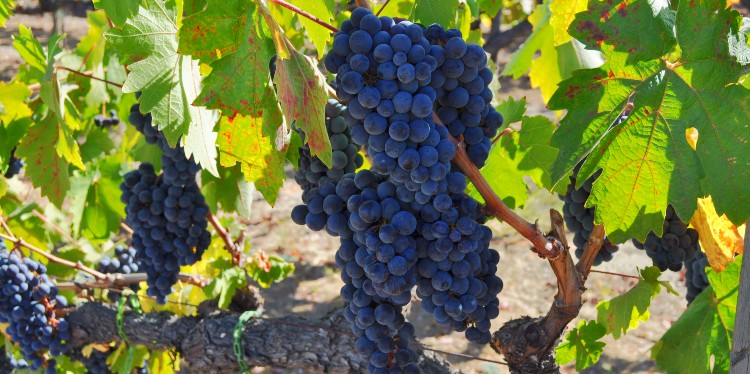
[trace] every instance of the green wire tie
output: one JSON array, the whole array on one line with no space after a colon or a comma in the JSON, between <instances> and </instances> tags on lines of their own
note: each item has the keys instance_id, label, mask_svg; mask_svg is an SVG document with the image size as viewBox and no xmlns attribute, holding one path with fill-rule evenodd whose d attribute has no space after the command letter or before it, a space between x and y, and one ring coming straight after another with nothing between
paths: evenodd
<instances>
[{"instance_id":1,"label":"green wire tie","mask_svg":"<svg viewBox=\"0 0 750 374\"><path fill-rule=\"evenodd\" d=\"M142 315L142 310L139 302L133 291L129 290L126 290L122 292L118 302L116 321L119 336L127 347L128 352L128 356L123 369L123 372L131 372L134 366L134 356L136 351L136 347L130 343L124 330L124 314L126 301L129 301L133 310Z\"/></svg>"},{"instance_id":2,"label":"green wire tie","mask_svg":"<svg viewBox=\"0 0 750 374\"><path fill-rule=\"evenodd\" d=\"M246 373L250 371L250 368L244 360L244 353L243 353L241 340L244 329L244 324L253 318L258 317L262 314L261 313L252 309L251 311L246 311L242 314L240 316L237 323L234 328L233 335L234 340L233 344L233 348L237 361L242 373Z\"/></svg>"}]
</instances>

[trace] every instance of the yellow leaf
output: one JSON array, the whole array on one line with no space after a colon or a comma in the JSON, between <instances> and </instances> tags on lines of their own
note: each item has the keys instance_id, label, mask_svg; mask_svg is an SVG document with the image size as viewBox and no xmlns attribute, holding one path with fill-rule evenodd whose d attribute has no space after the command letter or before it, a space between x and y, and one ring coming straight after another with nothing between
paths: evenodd
<instances>
[{"instance_id":1,"label":"yellow leaf","mask_svg":"<svg viewBox=\"0 0 750 374\"><path fill-rule=\"evenodd\" d=\"M686 138L690 146L696 151L699 134L697 129L693 127L689 127L691 128L686 129Z\"/></svg>"},{"instance_id":2,"label":"yellow leaf","mask_svg":"<svg viewBox=\"0 0 750 374\"><path fill-rule=\"evenodd\" d=\"M30 116L32 113L31 109L26 104L26 99L30 96L31 92L25 83L20 82L10 83L0 82L0 127L4 124L6 126L12 121L17 118Z\"/></svg>"},{"instance_id":3,"label":"yellow leaf","mask_svg":"<svg viewBox=\"0 0 750 374\"><path fill-rule=\"evenodd\" d=\"M554 31L554 45L557 46L561 45L571 40L572 38L568 32L568 28L574 19L576 14L587 9L588 0L567 0L563 1L559 0L555 0L550 3L550 9L552 13L550 23Z\"/></svg>"},{"instance_id":4,"label":"yellow leaf","mask_svg":"<svg viewBox=\"0 0 750 374\"><path fill-rule=\"evenodd\" d=\"M712 268L717 272L721 272L729 262L733 260L735 254L739 254L743 252L743 238L737 227L732 224L726 215L718 216L711 198L710 197L698 199L698 208L691 220L692 226L698 231L699 239L702 249L705 253Z\"/></svg>"}]
</instances>

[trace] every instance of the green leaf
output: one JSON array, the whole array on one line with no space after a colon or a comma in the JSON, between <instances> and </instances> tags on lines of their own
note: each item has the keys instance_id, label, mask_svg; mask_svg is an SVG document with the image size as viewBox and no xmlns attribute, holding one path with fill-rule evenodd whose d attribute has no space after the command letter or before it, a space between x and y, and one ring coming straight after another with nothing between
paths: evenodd
<instances>
[{"instance_id":1,"label":"green leaf","mask_svg":"<svg viewBox=\"0 0 750 374\"><path fill-rule=\"evenodd\" d=\"M660 293L662 285L675 294L677 294L671 287L668 282L659 280L661 273L658 268L652 266L641 270L639 282L632 288L625 293L618 296L610 300L598 302L597 308L597 322L606 328L607 332L612 334L615 339L618 339L629 330L637 328L640 321L647 321L650 317L649 308L653 299Z\"/></svg>"},{"instance_id":2,"label":"green leaf","mask_svg":"<svg viewBox=\"0 0 750 374\"><path fill-rule=\"evenodd\" d=\"M132 347L126 344L121 343L114 352L111 353L107 359L111 372L119 374L129 374L133 372L133 366L140 366L148 356L149 350L145 347L140 345L136 345ZM130 349L134 349L131 358Z\"/></svg>"},{"instance_id":3,"label":"green leaf","mask_svg":"<svg viewBox=\"0 0 750 374\"><path fill-rule=\"evenodd\" d=\"M137 15L139 10L139 0L94 0L93 3L97 9L103 9L116 27L121 28L123 27L128 19Z\"/></svg>"},{"instance_id":4,"label":"green leaf","mask_svg":"<svg viewBox=\"0 0 750 374\"><path fill-rule=\"evenodd\" d=\"M93 129L93 131L87 132L85 140L80 146L81 152L83 162L87 164L96 158L115 149L114 143L107 130L105 129Z\"/></svg>"},{"instance_id":5,"label":"green leaf","mask_svg":"<svg viewBox=\"0 0 750 374\"><path fill-rule=\"evenodd\" d=\"M288 262L277 256L266 256L259 253L254 256L252 261L247 264L246 269L248 273L261 287L266 288L270 287L275 282L280 282L293 273L295 267L293 263Z\"/></svg>"},{"instance_id":6,"label":"green leaf","mask_svg":"<svg viewBox=\"0 0 750 374\"><path fill-rule=\"evenodd\" d=\"M175 146L180 136L187 135L184 146L187 156L193 155L202 167L217 175L216 164L215 136L212 132L217 116L209 110L191 105L199 93L201 77L198 64L191 57L178 54L177 23L179 6L173 1L144 0L137 16L128 20L120 30L114 29L104 35L120 55L124 56L130 72L123 86L123 92L134 92L141 91L140 102L140 111L151 113L155 125L164 132L170 146Z\"/></svg>"},{"instance_id":7,"label":"green leaf","mask_svg":"<svg viewBox=\"0 0 750 374\"><path fill-rule=\"evenodd\" d=\"M481 11L485 12L488 16L493 17L502 9L503 1L501 0L478 0L478 7Z\"/></svg>"},{"instance_id":8,"label":"green leaf","mask_svg":"<svg viewBox=\"0 0 750 374\"><path fill-rule=\"evenodd\" d=\"M16 119L29 116L33 113L26 103L26 101L32 93L24 82L14 82L12 83L0 82L0 128L3 124L7 124Z\"/></svg>"},{"instance_id":9,"label":"green leaf","mask_svg":"<svg viewBox=\"0 0 750 374\"><path fill-rule=\"evenodd\" d=\"M0 27L4 27L7 20L13 15L13 11L15 8L15 0L0 0Z\"/></svg>"},{"instance_id":10,"label":"green leaf","mask_svg":"<svg viewBox=\"0 0 750 374\"><path fill-rule=\"evenodd\" d=\"M320 0L316 1L300 0L290 0L289 2L306 11L324 22L331 24L331 22L334 18L334 10L336 5L334 0ZM332 39L330 30L312 21L305 17L298 17L300 22L307 32L307 36L313 43L317 51L318 59L323 55L327 41Z\"/></svg>"},{"instance_id":11,"label":"green leaf","mask_svg":"<svg viewBox=\"0 0 750 374\"><path fill-rule=\"evenodd\" d=\"M72 138L70 131L80 129L81 125L77 108L67 94L78 86L70 84L61 84L58 78L58 74L55 68L56 57L62 50L59 45L63 37L56 34L49 38L46 53L41 44L33 35L31 30L19 24L19 34L14 36L13 45L29 66L28 78L41 84L39 95L48 108L46 115L43 121L52 122L59 127L60 139L56 146L58 155L65 158L69 162L81 169L85 169L78 151L78 146ZM41 117L45 113L40 113L36 116Z\"/></svg>"},{"instance_id":12,"label":"green leaf","mask_svg":"<svg viewBox=\"0 0 750 374\"><path fill-rule=\"evenodd\" d=\"M254 184L245 180L240 167L236 166L232 167L219 169L219 179L207 173L203 173L202 178L202 190L207 203L211 208L212 211L235 212L244 217L250 217L251 210L255 188Z\"/></svg>"},{"instance_id":13,"label":"green leaf","mask_svg":"<svg viewBox=\"0 0 750 374\"><path fill-rule=\"evenodd\" d=\"M256 116L270 85L269 62L275 51L268 26L260 15L254 2L245 0L210 0L206 10L185 19L180 34L179 51L184 54L192 54L204 62L211 62L212 70L204 80L204 88L193 104L221 110L230 117L236 113Z\"/></svg>"},{"instance_id":14,"label":"green leaf","mask_svg":"<svg viewBox=\"0 0 750 374\"><path fill-rule=\"evenodd\" d=\"M218 308L227 308L231 302L232 298L236 292L237 289L246 285L246 274L243 268L236 267L224 270L207 285L204 289L206 296L213 299L218 297Z\"/></svg>"},{"instance_id":15,"label":"green leaf","mask_svg":"<svg viewBox=\"0 0 750 374\"><path fill-rule=\"evenodd\" d=\"M106 43L104 37L104 33L110 29L107 17L103 11L87 12L87 18L89 27L87 35L82 38L76 47L76 54L85 59L85 66L87 70L91 70L94 77L104 79L104 71L103 66ZM90 88L86 94L86 105L96 107L109 100L106 83L99 80L89 79Z\"/></svg>"},{"instance_id":16,"label":"green leaf","mask_svg":"<svg viewBox=\"0 0 750 374\"><path fill-rule=\"evenodd\" d=\"M6 127L0 124L0 175L4 174L13 150L26 133L32 122L28 116L27 117L7 123Z\"/></svg>"},{"instance_id":17,"label":"green leaf","mask_svg":"<svg viewBox=\"0 0 750 374\"><path fill-rule=\"evenodd\" d=\"M541 48L544 43L549 43L552 37L552 29L549 25L550 15L549 5L541 5L536 7L532 14L527 18L533 27L533 31L517 51L512 54L510 60L505 66L501 74L511 76L515 79L518 79L530 69L532 60L536 52Z\"/></svg>"},{"instance_id":18,"label":"green leaf","mask_svg":"<svg viewBox=\"0 0 750 374\"><path fill-rule=\"evenodd\" d=\"M303 141L301 137L297 131L292 131L290 141L288 145L287 159L291 164L295 170L299 170L299 163L300 155L299 148L303 146Z\"/></svg>"},{"instance_id":19,"label":"green leaf","mask_svg":"<svg viewBox=\"0 0 750 374\"><path fill-rule=\"evenodd\" d=\"M707 270L710 286L695 299L680 317L653 347L651 351L651 358L655 360L658 368L668 373L728 373L730 365L729 353L731 349L737 303L739 278L742 256L738 256L718 275L711 270Z\"/></svg>"},{"instance_id":20,"label":"green leaf","mask_svg":"<svg viewBox=\"0 0 750 374\"><path fill-rule=\"evenodd\" d=\"M121 173L120 160L114 157L109 157L103 159L84 173L77 173L71 180L71 188L70 193L72 201L69 211L73 214L72 224L74 236L81 232L89 239L106 239L112 233L117 231L121 222L124 218L125 206L120 200L121 193L119 187L122 180Z\"/></svg>"},{"instance_id":21,"label":"green leaf","mask_svg":"<svg viewBox=\"0 0 750 374\"><path fill-rule=\"evenodd\" d=\"M505 126L509 125L509 124L521 121L526 111L526 98L524 97L517 101L511 96L507 100L500 103L496 109L503 117Z\"/></svg>"},{"instance_id":22,"label":"green leaf","mask_svg":"<svg viewBox=\"0 0 750 374\"><path fill-rule=\"evenodd\" d=\"M413 9L409 20L425 25L429 25L436 23L443 25L446 29L450 28L454 28L458 26L456 19L456 11L459 5L459 0L432 0L428 1L415 1Z\"/></svg>"},{"instance_id":23,"label":"green leaf","mask_svg":"<svg viewBox=\"0 0 750 374\"><path fill-rule=\"evenodd\" d=\"M598 362L601 355L606 344L599 341L606 333L606 328L595 321L588 322L581 320L577 327L573 328L566 336L564 341L556 348L556 361L561 365L576 360L576 370L580 371Z\"/></svg>"},{"instance_id":24,"label":"green leaf","mask_svg":"<svg viewBox=\"0 0 750 374\"><path fill-rule=\"evenodd\" d=\"M748 90L735 84L745 70L730 54L727 35L733 35L739 24L739 14L723 9L725 2L680 2L675 15L666 2L640 0L630 2L592 2L588 11L579 13L570 28L572 35L591 47L599 46L608 61L599 68L579 71L562 83L548 105L551 109L568 111L551 143L560 149L560 154L551 171L553 182L558 183L577 163L586 158L579 175L581 183L600 169L602 173L595 183L587 205L597 206L595 223L604 225L612 242L623 242L630 238L643 240L650 230L660 236L667 204L673 205L679 216L686 220L695 212L697 198L710 194L714 197L718 215L724 214L737 225L750 217L750 193L746 187L750 181L750 144L747 140L747 119L750 115L750 97ZM632 95L634 107L628 119L619 126L610 128ZM699 133L697 152L688 144L685 134L689 127L696 127ZM600 13L612 16L600 18Z\"/></svg>"},{"instance_id":25,"label":"green leaf","mask_svg":"<svg viewBox=\"0 0 750 374\"><path fill-rule=\"evenodd\" d=\"M523 45L512 55L511 60L505 67L502 73L504 75L512 75L516 80L528 71L532 87L540 89L544 101L548 102L562 80L570 77L573 71L583 67L588 68L599 66L602 62L598 52L585 50L580 44L573 41L569 41L558 46L553 41L555 32L551 23L552 17L550 10L550 3L538 6L528 18L534 27L532 33Z\"/></svg>"},{"instance_id":26,"label":"green leaf","mask_svg":"<svg viewBox=\"0 0 750 374\"><path fill-rule=\"evenodd\" d=\"M503 135L500 139L492 148L487 163L481 170L482 174L496 193L510 208L523 207L528 197L528 186L523 178L528 175L536 185L549 188L551 184L547 171L554 161L558 151L547 144L556 126L548 118L541 116L528 117L523 116L521 130ZM472 185L469 194L477 199L481 199L481 196Z\"/></svg>"},{"instance_id":27,"label":"green leaf","mask_svg":"<svg viewBox=\"0 0 750 374\"><path fill-rule=\"evenodd\" d=\"M63 129L59 128L55 122L47 117L40 122L31 127L23 141L18 147L17 154L25 159L26 164L25 175L30 178L34 186L40 188L42 195L48 197L50 201L58 207L62 207L67 192L69 188L69 176L68 172L69 162L66 157L58 157L61 152L70 157L74 151L77 155L77 145L69 134ZM69 148L71 144L75 147Z\"/></svg>"},{"instance_id":28,"label":"green leaf","mask_svg":"<svg viewBox=\"0 0 750 374\"><path fill-rule=\"evenodd\" d=\"M40 82L42 81L47 70L47 60L46 55L40 43L33 35L31 29L20 23L18 33L13 35L13 45L16 50L30 68L30 75L33 80Z\"/></svg>"}]
</instances>

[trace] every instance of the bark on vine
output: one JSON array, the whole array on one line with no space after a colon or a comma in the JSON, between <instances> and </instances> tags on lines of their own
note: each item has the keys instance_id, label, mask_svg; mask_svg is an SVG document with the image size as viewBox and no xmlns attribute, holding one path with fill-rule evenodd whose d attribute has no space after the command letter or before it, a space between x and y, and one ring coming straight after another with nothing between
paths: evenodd
<instances>
[{"instance_id":1,"label":"bark on vine","mask_svg":"<svg viewBox=\"0 0 750 374\"><path fill-rule=\"evenodd\" d=\"M355 338L339 309L319 320L308 320L294 316L278 318L260 318L251 320L246 324L242 337L242 344L245 361L251 366L270 366L281 368L310 370L329 373L355 373L366 372L367 364L355 350ZM140 314L125 312L123 328L130 342L143 345L152 349L178 351L183 361L183 368L190 373L231 373L240 369L233 351L233 331L238 319L238 313L214 311L207 314L180 317L168 312ZM72 329L71 345L75 351L91 343L107 343L120 340L116 324L116 309L103 304L88 302L69 311L67 317ZM420 371L426 373L452 373L448 363L434 354L419 350L419 361Z\"/></svg>"}]
</instances>

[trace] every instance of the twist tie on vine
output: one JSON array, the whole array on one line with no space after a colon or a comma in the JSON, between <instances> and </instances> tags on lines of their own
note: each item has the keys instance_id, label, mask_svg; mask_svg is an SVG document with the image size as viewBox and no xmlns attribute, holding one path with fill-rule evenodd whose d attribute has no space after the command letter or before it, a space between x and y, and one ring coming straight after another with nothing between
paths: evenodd
<instances>
[{"instance_id":1,"label":"twist tie on vine","mask_svg":"<svg viewBox=\"0 0 750 374\"><path fill-rule=\"evenodd\" d=\"M116 324L118 331L119 336L123 342L128 343L128 339L123 327L124 325L124 314L126 299L123 294L118 300L116 320Z\"/></svg>"},{"instance_id":2,"label":"twist tie on vine","mask_svg":"<svg viewBox=\"0 0 750 374\"><path fill-rule=\"evenodd\" d=\"M118 334L123 342L127 347L127 352L128 356L123 369L124 372L130 372L134 366L134 359L136 348L134 345L130 344L124 329L124 317L125 303L129 300L132 308L138 313L142 315L142 310L139 301L132 290L126 290L121 293L121 296L118 301L116 323L118 331Z\"/></svg>"},{"instance_id":3,"label":"twist tie on vine","mask_svg":"<svg viewBox=\"0 0 750 374\"><path fill-rule=\"evenodd\" d=\"M246 311L242 314L240 316L237 323L234 328L233 335L234 340L233 345L233 350L242 373L246 373L249 372L250 368L247 364L244 359L244 353L242 349L242 344L241 342L242 334L244 330L244 326L246 322L253 318L258 317L262 314L256 310L252 310L250 311Z\"/></svg>"}]
</instances>

